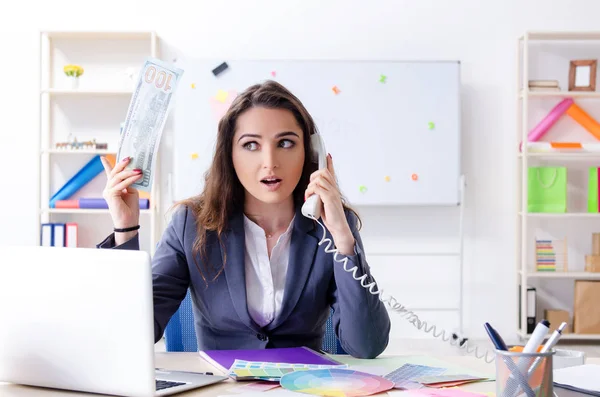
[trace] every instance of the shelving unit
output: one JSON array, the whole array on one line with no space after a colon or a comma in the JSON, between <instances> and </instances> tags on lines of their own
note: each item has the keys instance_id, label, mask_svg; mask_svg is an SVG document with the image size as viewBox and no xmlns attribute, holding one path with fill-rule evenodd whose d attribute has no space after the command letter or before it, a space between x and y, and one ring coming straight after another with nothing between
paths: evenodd
<instances>
[{"instance_id":1,"label":"shelving unit","mask_svg":"<svg viewBox=\"0 0 600 397\"><path fill-rule=\"evenodd\" d=\"M51 196L84 165L96 155L117 155L120 125L124 121L138 73L146 57L158 57L158 38L155 32L79 31L42 31L40 35L39 140L37 144L39 151L39 183L37 212L40 218L35 232L38 242L42 223L60 223L75 222L79 225L80 247L92 248L112 232L112 223L108 209L64 209L48 208ZM140 211L140 247L153 255L159 234L160 194L160 176L157 171L150 194L150 209ZM58 149L55 143L66 141L71 134L80 142L92 139L109 144L105 150L83 149L78 150ZM78 191L72 198L87 197L101 197L106 178L103 172ZM65 64L77 64L85 68L77 88L72 87L62 70ZM160 170L159 157L155 169Z\"/></svg>"},{"instance_id":2,"label":"shelving unit","mask_svg":"<svg viewBox=\"0 0 600 397\"><path fill-rule=\"evenodd\" d=\"M108 96L131 96L133 91L126 89L122 90L98 89L88 89L84 90L70 89L46 89L41 91L44 94L51 94L55 96L67 96L74 95L79 97L88 95L93 96L103 95Z\"/></svg>"},{"instance_id":3,"label":"shelving unit","mask_svg":"<svg viewBox=\"0 0 600 397\"><path fill-rule=\"evenodd\" d=\"M583 170L587 167L600 167L600 152L557 151L548 153L535 152L523 146L522 151L518 143L527 142L528 131L540 121L540 114L535 114L535 110L549 110L564 98L572 98L576 101L584 101L586 110L598 121L600 114L600 92L594 91L568 91L569 59L594 59L600 48L600 32L527 32L518 40L517 53L517 122L516 171L517 193L516 236L516 279L519 292L519 318L517 324L517 336L525 340L531 335L526 332L527 316L527 287L533 284L538 290L550 283L550 289L558 293L550 297L554 303L564 297L564 293L574 286L575 280L600 280L600 273L584 272L584 255L577 253L575 263L570 262L567 271L536 271L535 246L535 228L548 228L580 235L574 238L591 239L590 230L600 231L600 213L588 213L582 204L584 199L574 200L578 204L568 205L567 213L528 213L528 166L559 166ZM560 140L558 131L549 140L570 142L575 141L599 142L580 126L570 122L567 115L566 120L557 122L557 129L572 135ZM528 81L537 79L544 80L559 80L561 91L532 91L528 89ZM562 340L600 340L600 334L579 334L572 332L562 336ZM584 185L575 190L579 195L586 194L588 186ZM537 321L543 318L538 298ZM593 45L596 52L585 50ZM568 302L564 302L564 311L569 307ZM573 321L573 306L569 311ZM600 91L600 84L595 88ZM568 241L574 241L570 236Z\"/></svg>"}]
</instances>

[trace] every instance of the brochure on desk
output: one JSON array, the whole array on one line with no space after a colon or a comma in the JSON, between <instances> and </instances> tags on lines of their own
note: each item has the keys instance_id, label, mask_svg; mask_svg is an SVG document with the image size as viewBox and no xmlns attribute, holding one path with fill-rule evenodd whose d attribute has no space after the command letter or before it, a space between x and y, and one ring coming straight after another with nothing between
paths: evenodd
<instances>
[{"instance_id":1,"label":"brochure on desk","mask_svg":"<svg viewBox=\"0 0 600 397\"><path fill-rule=\"evenodd\" d=\"M226 374L234 363L236 359L245 361L296 364L335 365L343 364L326 355L315 351L306 347L298 347L294 348L259 349L255 350L208 350L199 352L200 356L208 362Z\"/></svg>"},{"instance_id":2,"label":"brochure on desk","mask_svg":"<svg viewBox=\"0 0 600 397\"><path fill-rule=\"evenodd\" d=\"M592 364L585 364L576 366L558 369L553 371L553 380L555 388L561 388L580 393L597 396L600 396L600 365ZM557 391L559 396L562 394Z\"/></svg>"}]
</instances>

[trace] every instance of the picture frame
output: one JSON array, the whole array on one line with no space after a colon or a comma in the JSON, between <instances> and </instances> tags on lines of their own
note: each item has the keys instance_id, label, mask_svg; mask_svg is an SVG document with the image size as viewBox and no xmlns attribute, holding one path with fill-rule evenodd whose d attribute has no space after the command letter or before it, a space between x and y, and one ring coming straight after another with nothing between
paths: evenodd
<instances>
[{"instance_id":1,"label":"picture frame","mask_svg":"<svg viewBox=\"0 0 600 397\"><path fill-rule=\"evenodd\" d=\"M569 76L569 91L596 91L596 78L597 60L593 59L594 60L574 60L570 61Z\"/></svg>"}]
</instances>

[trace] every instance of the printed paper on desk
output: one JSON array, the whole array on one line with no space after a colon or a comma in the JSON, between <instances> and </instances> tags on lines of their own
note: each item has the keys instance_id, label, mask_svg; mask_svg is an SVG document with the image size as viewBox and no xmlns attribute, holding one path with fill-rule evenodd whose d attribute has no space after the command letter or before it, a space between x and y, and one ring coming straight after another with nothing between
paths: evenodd
<instances>
[{"instance_id":1,"label":"printed paper on desk","mask_svg":"<svg viewBox=\"0 0 600 397\"><path fill-rule=\"evenodd\" d=\"M239 393L244 393L245 396L250 392L262 392L277 388L281 386L278 383L265 381L261 381L259 382L255 382L245 383L244 385L236 387L229 389L230 392Z\"/></svg>"},{"instance_id":2,"label":"printed paper on desk","mask_svg":"<svg viewBox=\"0 0 600 397\"><path fill-rule=\"evenodd\" d=\"M600 365L594 364L586 364L572 367L557 369L553 371L553 379L555 386L558 386L588 394L596 395L600 395Z\"/></svg>"},{"instance_id":3,"label":"printed paper on desk","mask_svg":"<svg viewBox=\"0 0 600 397\"><path fill-rule=\"evenodd\" d=\"M258 380L277 381L284 375L291 372L316 369L347 368L346 364L335 365L313 364L294 364L282 363L260 362L254 362L236 359L229 370L228 376L232 377L237 380Z\"/></svg>"},{"instance_id":4,"label":"printed paper on desk","mask_svg":"<svg viewBox=\"0 0 600 397\"><path fill-rule=\"evenodd\" d=\"M474 376L457 374L458 375L449 375L427 376L413 379L415 381L428 386L429 387L437 388L446 387L458 386L483 380L487 380L484 378Z\"/></svg>"},{"instance_id":5,"label":"printed paper on desk","mask_svg":"<svg viewBox=\"0 0 600 397\"><path fill-rule=\"evenodd\" d=\"M470 392L465 391L458 388L449 388L447 389L423 389L404 391L399 391L398 394L389 392L388 393L389 396L421 397L427 396L434 397L487 397L487 394L485 394Z\"/></svg>"},{"instance_id":6,"label":"printed paper on desk","mask_svg":"<svg viewBox=\"0 0 600 397\"><path fill-rule=\"evenodd\" d=\"M463 374L454 374L450 375L425 376L418 378L413 379L420 383L430 385L428 384L433 384L450 382L459 381L480 380L484 378Z\"/></svg>"},{"instance_id":7,"label":"printed paper on desk","mask_svg":"<svg viewBox=\"0 0 600 397\"><path fill-rule=\"evenodd\" d=\"M273 390L266 392L247 392L242 395L245 397L297 397L302 396L302 394L282 389L280 390ZM231 397L231 393L226 395L220 395L217 397Z\"/></svg>"},{"instance_id":8,"label":"printed paper on desk","mask_svg":"<svg viewBox=\"0 0 600 397\"><path fill-rule=\"evenodd\" d=\"M348 364L349 367L361 366L365 368L370 367L386 368L388 373L406 364L422 365L434 367L443 367L447 369L445 374L471 374L469 375L485 378L485 381L491 381L495 379L495 375L493 371L480 371L460 366L438 359L428 356L415 355L411 356L383 357L378 357L374 359L359 359L349 356L340 355L342 356L336 356L336 360L342 363ZM362 371L369 373L368 369Z\"/></svg>"}]
</instances>

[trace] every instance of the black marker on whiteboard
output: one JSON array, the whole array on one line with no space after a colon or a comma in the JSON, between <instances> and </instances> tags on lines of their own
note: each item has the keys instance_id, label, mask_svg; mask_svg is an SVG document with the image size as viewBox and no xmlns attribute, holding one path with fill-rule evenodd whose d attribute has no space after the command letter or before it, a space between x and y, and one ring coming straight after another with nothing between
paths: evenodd
<instances>
[{"instance_id":1,"label":"black marker on whiteboard","mask_svg":"<svg viewBox=\"0 0 600 397\"><path fill-rule=\"evenodd\" d=\"M228 68L228 66L226 62L224 62L218 66L214 69L213 68L212 73L216 76L217 76Z\"/></svg>"}]
</instances>

